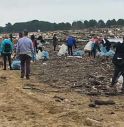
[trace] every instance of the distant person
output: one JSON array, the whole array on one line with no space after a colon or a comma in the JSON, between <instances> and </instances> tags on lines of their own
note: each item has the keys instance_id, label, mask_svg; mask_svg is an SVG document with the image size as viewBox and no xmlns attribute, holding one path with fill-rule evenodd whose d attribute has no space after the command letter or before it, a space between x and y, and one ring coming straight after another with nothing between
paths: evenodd
<instances>
[{"instance_id":1,"label":"distant person","mask_svg":"<svg viewBox=\"0 0 124 127\"><path fill-rule=\"evenodd\" d=\"M100 43L99 39L96 37L95 37L91 40L93 41L92 45L92 49L91 54L92 54L95 59L96 57L97 49L100 53L100 46L99 48Z\"/></svg>"},{"instance_id":2,"label":"distant person","mask_svg":"<svg viewBox=\"0 0 124 127\"><path fill-rule=\"evenodd\" d=\"M73 56L73 47L74 45L76 49L76 40L73 36L69 36L67 39L68 52L69 55Z\"/></svg>"},{"instance_id":3,"label":"distant person","mask_svg":"<svg viewBox=\"0 0 124 127\"><path fill-rule=\"evenodd\" d=\"M115 54L113 58L113 63L115 67L114 74L112 80L111 87L114 87L117 82L117 81L121 74L123 77L122 92L124 92L124 37L123 39L123 43L117 42L119 43L115 44L115 48L116 48Z\"/></svg>"},{"instance_id":4,"label":"distant person","mask_svg":"<svg viewBox=\"0 0 124 127\"><path fill-rule=\"evenodd\" d=\"M23 33L21 31L19 34L19 39L23 37Z\"/></svg>"},{"instance_id":5,"label":"distant person","mask_svg":"<svg viewBox=\"0 0 124 127\"><path fill-rule=\"evenodd\" d=\"M102 41L103 46L106 47L106 51L109 52L111 47L111 42L105 37Z\"/></svg>"},{"instance_id":6,"label":"distant person","mask_svg":"<svg viewBox=\"0 0 124 127\"><path fill-rule=\"evenodd\" d=\"M33 52L34 53L33 49L33 45L32 40L28 38L28 32L26 31L24 31L24 37L20 38L18 41L16 50L17 56L18 54L21 62L21 78L25 78L23 77L26 76L26 79L31 79L29 78L30 70L30 63Z\"/></svg>"},{"instance_id":7,"label":"distant person","mask_svg":"<svg viewBox=\"0 0 124 127\"><path fill-rule=\"evenodd\" d=\"M37 60L36 59L37 47L37 42L34 35L31 35L31 39L33 44L34 52L33 57L33 61Z\"/></svg>"},{"instance_id":8,"label":"distant person","mask_svg":"<svg viewBox=\"0 0 124 127\"><path fill-rule=\"evenodd\" d=\"M41 35L37 38L37 43L38 45L37 46L38 48L44 46L42 45L46 42L45 41Z\"/></svg>"},{"instance_id":9,"label":"distant person","mask_svg":"<svg viewBox=\"0 0 124 127\"><path fill-rule=\"evenodd\" d=\"M11 65L11 56L13 49L13 44L7 35L5 35L4 39L1 44L2 53L4 64L4 70L6 70L6 66L7 60L8 59L10 70L12 70Z\"/></svg>"},{"instance_id":10,"label":"distant person","mask_svg":"<svg viewBox=\"0 0 124 127\"><path fill-rule=\"evenodd\" d=\"M54 34L53 38L53 42L54 52L56 49L56 47L58 43L58 39L56 35L57 34Z\"/></svg>"},{"instance_id":11,"label":"distant person","mask_svg":"<svg viewBox=\"0 0 124 127\"><path fill-rule=\"evenodd\" d=\"M3 40L3 39L1 35L0 38L0 56L2 51L1 45Z\"/></svg>"},{"instance_id":12,"label":"distant person","mask_svg":"<svg viewBox=\"0 0 124 127\"><path fill-rule=\"evenodd\" d=\"M10 33L9 37L11 41L12 43L13 41L13 35L11 34Z\"/></svg>"},{"instance_id":13,"label":"distant person","mask_svg":"<svg viewBox=\"0 0 124 127\"><path fill-rule=\"evenodd\" d=\"M21 32L18 33L18 38L16 43L14 43L14 59L16 56L16 52L17 44L18 40L22 38L23 37L23 33Z\"/></svg>"}]
</instances>

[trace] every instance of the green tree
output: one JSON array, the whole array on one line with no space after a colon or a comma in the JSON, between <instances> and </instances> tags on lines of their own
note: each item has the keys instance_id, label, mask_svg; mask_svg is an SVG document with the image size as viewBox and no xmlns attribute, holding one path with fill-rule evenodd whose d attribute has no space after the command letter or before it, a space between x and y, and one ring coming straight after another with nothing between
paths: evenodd
<instances>
[{"instance_id":1,"label":"green tree","mask_svg":"<svg viewBox=\"0 0 124 127\"><path fill-rule=\"evenodd\" d=\"M116 26L117 25L117 21L114 19L112 19L111 22L111 26Z\"/></svg>"},{"instance_id":2,"label":"green tree","mask_svg":"<svg viewBox=\"0 0 124 127\"><path fill-rule=\"evenodd\" d=\"M111 25L111 20L108 20L106 23L106 27L109 27L110 29Z\"/></svg>"},{"instance_id":3,"label":"green tree","mask_svg":"<svg viewBox=\"0 0 124 127\"><path fill-rule=\"evenodd\" d=\"M117 21L117 25L120 26L124 26L124 19L120 19Z\"/></svg>"},{"instance_id":4,"label":"green tree","mask_svg":"<svg viewBox=\"0 0 124 127\"><path fill-rule=\"evenodd\" d=\"M11 23L7 23L5 27L5 31L9 33L13 31L13 27Z\"/></svg>"},{"instance_id":5,"label":"green tree","mask_svg":"<svg viewBox=\"0 0 124 127\"><path fill-rule=\"evenodd\" d=\"M89 20L89 27L96 27L97 25L97 21L92 19L93 20Z\"/></svg>"},{"instance_id":6,"label":"green tree","mask_svg":"<svg viewBox=\"0 0 124 127\"><path fill-rule=\"evenodd\" d=\"M84 26L85 28L89 28L89 21L85 20L84 22Z\"/></svg>"},{"instance_id":7,"label":"green tree","mask_svg":"<svg viewBox=\"0 0 124 127\"><path fill-rule=\"evenodd\" d=\"M103 28L105 27L105 24L103 20L99 20L97 24L98 27Z\"/></svg>"}]
</instances>

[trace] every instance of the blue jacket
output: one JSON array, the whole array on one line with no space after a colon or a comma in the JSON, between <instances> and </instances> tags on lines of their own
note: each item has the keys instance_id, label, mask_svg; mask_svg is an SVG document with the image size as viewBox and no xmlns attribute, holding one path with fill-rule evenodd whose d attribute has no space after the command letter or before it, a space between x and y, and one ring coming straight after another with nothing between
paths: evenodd
<instances>
[{"instance_id":1,"label":"blue jacket","mask_svg":"<svg viewBox=\"0 0 124 127\"><path fill-rule=\"evenodd\" d=\"M2 53L5 54L12 53L13 49L13 43L8 39L4 39L1 44ZM5 44L10 44L10 52L6 52L4 51L5 47Z\"/></svg>"},{"instance_id":2,"label":"blue jacket","mask_svg":"<svg viewBox=\"0 0 124 127\"><path fill-rule=\"evenodd\" d=\"M67 40L67 46L72 46L70 47L75 46L76 48L76 41L74 37L70 36L69 36Z\"/></svg>"}]
</instances>

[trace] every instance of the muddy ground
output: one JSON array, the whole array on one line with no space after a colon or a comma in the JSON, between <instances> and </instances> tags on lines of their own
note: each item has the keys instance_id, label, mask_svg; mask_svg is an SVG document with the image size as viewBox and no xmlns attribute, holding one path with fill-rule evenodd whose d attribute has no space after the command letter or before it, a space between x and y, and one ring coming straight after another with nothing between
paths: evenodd
<instances>
[{"instance_id":1,"label":"muddy ground","mask_svg":"<svg viewBox=\"0 0 124 127\"><path fill-rule=\"evenodd\" d=\"M112 89L109 88L110 82L110 78L112 77L113 67L110 60L106 60L98 58L96 59L84 57L82 59L74 58L61 57L57 57L57 52L50 51L50 60L46 61L42 61L42 60L32 64L32 74L30 80L20 79L20 71L3 71L1 67L0 80L0 127L124 127L124 94L115 94ZM98 104L94 105L95 100L103 100L105 101L110 100L115 103L104 104L102 106Z\"/></svg>"}]
</instances>

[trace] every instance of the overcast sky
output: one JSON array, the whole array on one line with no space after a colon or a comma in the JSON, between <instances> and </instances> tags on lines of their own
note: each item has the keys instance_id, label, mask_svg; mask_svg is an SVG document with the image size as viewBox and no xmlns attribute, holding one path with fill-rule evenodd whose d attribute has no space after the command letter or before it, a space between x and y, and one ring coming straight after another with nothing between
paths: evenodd
<instances>
[{"instance_id":1,"label":"overcast sky","mask_svg":"<svg viewBox=\"0 0 124 127\"><path fill-rule=\"evenodd\" d=\"M45 21L56 22L56 23L61 22L71 22L79 20L84 20L95 19L97 20L102 19L106 21L106 20L116 18L114 19L124 18L124 0L0 0L0 26L4 26L6 23L10 22L13 24L16 22L21 22L30 21L36 19L41 21Z\"/></svg>"}]
</instances>

